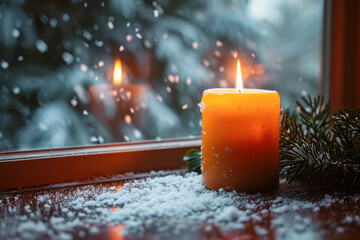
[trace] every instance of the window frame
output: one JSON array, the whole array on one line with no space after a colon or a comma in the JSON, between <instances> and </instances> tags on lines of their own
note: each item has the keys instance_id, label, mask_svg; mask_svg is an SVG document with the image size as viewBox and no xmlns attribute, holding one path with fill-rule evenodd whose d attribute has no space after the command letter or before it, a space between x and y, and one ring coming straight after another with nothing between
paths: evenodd
<instances>
[{"instance_id":1,"label":"window frame","mask_svg":"<svg viewBox=\"0 0 360 240\"><path fill-rule=\"evenodd\" d=\"M170 170L184 168L185 165L182 159L187 150L191 148L200 148L201 144L201 138L182 138L157 141L151 141L119 143L65 148L35 150L0 153L0 191L51 184L98 177L106 175L122 174L130 172L138 173L161 170Z\"/></svg>"},{"instance_id":2,"label":"window frame","mask_svg":"<svg viewBox=\"0 0 360 240\"><path fill-rule=\"evenodd\" d=\"M0 153L0 191L12 189L52 184L96 177L105 175L120 174L131 172L137 173L155 170L167 170L183 168L185 163L181 160L189 148L201 148L201 137L155 141L150 141L126 143L120 143L53 149L35 150ZM360 23L356 26L356 34L352 37L346 32L350 25L345 25L345 13L351 12L352 19L356 18L360 22L360 14L356 17L355 12L360 13L360 4L355 1L330 0L324 2L323 34L322 39L323 43L321 65L321 72L319 84L319 92L332 100L332 111L345 104L360 106L360 94L356 94L356 89L360 89L360 68L356 69L356 63L360 65L360 45L355 43L360 41ZM344 62L345 57L349 56L349 47L345 48L347 44L357 45L355 56L351 61L355 61L347 67ZM345 75L353 77L350 84L345 82ZM350 97L344 98L350 91Z\"/></svg>"},{"instance_id":3,"label":"window frame","mask_svg":"<svg viewBox=\"0 0 360 240\"><path fill-rule=\"evenodd\" d=\"M324 81L327 81L329 87L327 87L331 101L331 109L332 113L344 106L360 107L360 57L360 1L331 0L329 1L324 1L325 6L324 9L324 28L326 32L324 34L325 38L323 41L324 45L323 66L325 67L324 72Z\"/></svg>"}]
</instances>

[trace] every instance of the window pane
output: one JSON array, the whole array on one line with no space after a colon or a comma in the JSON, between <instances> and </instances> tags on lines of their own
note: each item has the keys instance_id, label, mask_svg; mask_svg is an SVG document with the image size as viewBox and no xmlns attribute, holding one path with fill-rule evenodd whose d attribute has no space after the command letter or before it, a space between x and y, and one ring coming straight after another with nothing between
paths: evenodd
<instances>
[{"instance_id":1,"label":"window pane","mask_svg":"<svg viewBox=\"0 0 360 240\"><path fill-rule=\"evenodd\" d=\"M6 1L0 4L0 151L74 146L129 141L199 136L201 132L201 114L198 106L204 89L216 87L235 87L236 60L240 58L245 88L276 89L280 94L283 106L287 106L304 94L317 94L320 62L323 2L315 0L238 0L216 1L189 0L177 1L170 0L148 1L144 0L72 1L49 1L26 0L22 1Z\"/></svg>"}]
</instances>

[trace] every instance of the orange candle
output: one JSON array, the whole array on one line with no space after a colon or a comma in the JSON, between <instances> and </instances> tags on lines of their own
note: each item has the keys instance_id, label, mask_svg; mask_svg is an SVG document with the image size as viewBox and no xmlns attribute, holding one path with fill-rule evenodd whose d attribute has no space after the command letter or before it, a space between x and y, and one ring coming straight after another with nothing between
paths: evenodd
<instances>
[{"instance_id":1,"label":"orange candle","mask_svg":"<svg viewBox=\"0 0 360 240\"><path fill-rule=\"evenodd\" d=\"M239 61L238 60L237 83L237 89L211 89L205 90L200 104L202 113L202 179L204 186L210 189L216 190L223 188L227 191L235 190L239 192L265 192L274 190L278 188L279 178L279 131L280 99L278 93L274 91L251 89L242 89L242 81Z\"/></svg>"}]
</instances>

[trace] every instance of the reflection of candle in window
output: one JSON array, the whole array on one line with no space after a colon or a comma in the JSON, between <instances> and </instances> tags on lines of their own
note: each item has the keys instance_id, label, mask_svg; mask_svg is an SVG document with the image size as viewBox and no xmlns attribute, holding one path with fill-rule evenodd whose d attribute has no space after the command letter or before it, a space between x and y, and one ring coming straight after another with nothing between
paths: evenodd
<instances>
[{"instance_id":1,"label":"reflection of candle in window","mask_svg":"<svg viewBox=\"0 0 360 240\"><path fill-rule=\"evenodd\" d=\"M274 190L278 187L279 175L279 131L280 99L278 93L275 91L252 89L243 89L240 66L240 62L238 62L237 69L237 78L236 89L208 89L204 91L201 102L202 120L202 153L203 183L207 188L216 190L223 188L226 190L235 190L243 192L261 192Z\"/></svg>"},{"instance_id":2,"label":"reflection of candle in window","mask_svg":"<svg viewBox=\"0 0 360 240\"><path fill-rule=\"evenodd\" d=\"M113 82L115 85L119 85L122 81L122 69L121 62L118 58L115 62L114 66L113 77Z\"/></svg>"},{"instance_id":3,"label":"reflection of candle in window","mask_svg":"<svg viewBox=\"0 0 360 240\"><path fill-rule=\"evenodd\" d=\"M122 124L133 124L139 128L143 123L144 116L146 105L146 100L148 93L145 85L132 83L126 84L123 83L123 76L124 76L121 62L118 58L115 62L113 72L113 84L97 84L89 87L89 103L91 111L96 117L110 127L113 134L121 136L124 135L119 130L119 126Z\"/></svg>"}]
</instances>

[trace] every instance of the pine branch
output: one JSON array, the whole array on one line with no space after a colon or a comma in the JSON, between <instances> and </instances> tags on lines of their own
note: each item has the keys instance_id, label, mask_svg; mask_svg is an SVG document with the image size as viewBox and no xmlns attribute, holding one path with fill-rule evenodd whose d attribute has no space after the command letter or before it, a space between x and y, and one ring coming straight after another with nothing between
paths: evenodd
<instances>
[{"instance_id":1,"label":"pine branch","mask_svg":"<svg viewBox=\"0 0 360 240\"><path fill-rule=\"evenodd\" d=\"M190 149L186 154L183 159L186 163L188 170L196 172L201 173L201 151L197 149Z\"/></svg>"},{"instance_id":2,"label":"pine branch","mask_svg":"<svg viewBox=\"0 0 360 240\"><path fill-rule=\"evenodd\" d=\"M298 101L295 102L300 110L299 114L302 125L307 134L311 134L315 138L319 140L326 138L328 133L331 121L329 117L330 115L330 105L329 101L325 106L324 103L324 97L322 96L314 97L313 100L309 94L308 98L302 97L303 105Z\"/></svg>"},{"instance_id":3,"label":"pine branch","mask_svg":"<svg viewBox=\"0 0 360 240\"><path fill-rule=\"evenodd\" d=\"M295 113L289 113L291 112L287 109L288 110L281 110L280 121L280 146L285 146L292 143L293 142L297 140L295 139L302 139L305 133L301 126L298 122L297 117Z\"/></svg>"},{"instance_id":4,"label":"pine branch","mask_svg":"<svg viewBox=\"0 0 360 240\"><path fill-rule=\"evenodd\" d=\"M290 181L297 181L309 185L325 185L335 187L360 187L360 113L359 109L344 108L338 111L330 119L330 103L324 104L323 97L312 98L308 96L308 99L303 98L303 103L296 102L300 110L298 117L300 121L297 131L303 131L303 136L296 137L292 138L285 142L284 139L280 139L280 163L281 175L286 177ZM294 128L287 127L294 122L289 120L281 123L283 130L295 134ZM284 132L279 135L283 138Z\"/></svg>"},{"instance_id":5,"label":"pine branch","mask_svg":"<svg viewBox=\"0 0 360 240\"><path fill-rule=\"evenodd\" d=\"M343 148L344 154L356 161L360 162L360 156L359 158L360 148L360 116L359 109L355 108L356 109L349 108L345 108L337 111L332 118L334 126L333 128L334 138L337 143Z\"/></svg>"}]
</instances>

